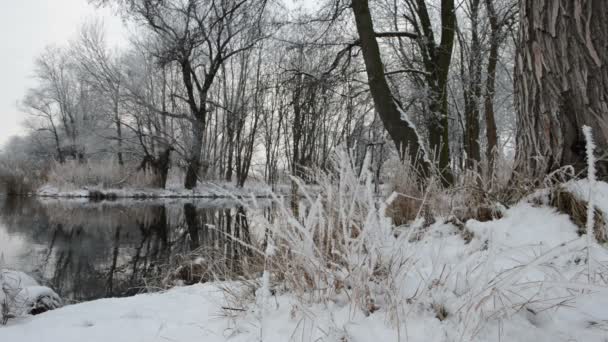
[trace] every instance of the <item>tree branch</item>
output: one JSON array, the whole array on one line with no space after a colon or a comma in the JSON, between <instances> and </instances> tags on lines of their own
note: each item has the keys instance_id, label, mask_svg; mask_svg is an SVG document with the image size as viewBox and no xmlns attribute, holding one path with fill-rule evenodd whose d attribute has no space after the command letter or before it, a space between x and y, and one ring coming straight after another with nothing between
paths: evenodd
<instances>
[{"instance_id":1,"label":"tree branch","mask_svg":"<svg viewBox=\"0 0 608 342\"><path fill-rule=\"evenodd\" d=\"M399 32L375 32L375 36L378 38L383 38L402 37L414 39L418 39L419 35L415 33L398 31Z\"/></svg>"}]
</instances>

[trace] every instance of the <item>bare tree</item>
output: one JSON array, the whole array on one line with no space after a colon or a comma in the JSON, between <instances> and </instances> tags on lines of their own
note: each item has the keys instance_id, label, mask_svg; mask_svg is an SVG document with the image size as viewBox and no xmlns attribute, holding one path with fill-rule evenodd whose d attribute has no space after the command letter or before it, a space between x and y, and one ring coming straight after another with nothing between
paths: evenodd
<instances>
[{"instance_id":1,"label":"bare tree","mask_svg":"<svg viewBox=\"0 0 608 342\"><path fill-rule=\"evenodd\" d=\"M211 88L223 63L233 56L252 48L262 37L262 20L266 5L265 0L249 1L238 0L208 1L193 0L183 1L167 1L131 0L127 2L129 12L147 23L148 28L154 32L157 42L154 53L161 65L175 65L180 69L183 90L171 95L188 105L188 113L173 113L156 109L163 115L186 120L190 123L191 134L190 149L187 159L187 170L184 183L185 187L190 189L196 186L201 162L202 145L207 124L210 103L209 98ZM251 39L238 39L245 35Z\"/></svg>"},{"instance_id":2,"label":"bare tree","mask_svg":"<svg viewBox=\"0 0 608 342\"><path fill-rule=\"evenodd\" d=\"M422 177L428 177L430 168L421 138L413 124L407 117L394 97L386 79L385 72L375 30L369 5L367 0L352 0L352 7L359 37L359 41L365 62L369 85L376 109L385 127L403 158L407 156L412 164L415 165Z\"/></svg>"},{"instance_id":3,"label":"bare tree","mask_svg":"<svg viewBox=\"0 0 608 342\"><path fill-rule=\"evenodd\" d=\"M79 66L89 79L89 82L105 96L111 102L111 119L115 125L117 149L116 154L119 165L124 165L122 146L123 141L122 134L122 127L120 113L122 75L119 65L119 61L111 54L106 45L104 33L104 29L100 22L93 22L92 24L86 25L81 28L79 39L71 49Z\"/></svg>"},{"instance_id":4,"label":"bare tree","mask_svg":"<svg viewBox=\"0 0 608 342\"><path fill-rule=\"evenodd\" d=\"M65 158L62 149L61 139L59 129L56 122L56 114L54 110L54 103L38 90L34 89L30 89L26 95L22 105L23 109L29 114L42 120L42 124L36 123L34 128L38 132L49 132L52 136L55 147L57 161L64 164Z\"/></svg>"}]
</instances>

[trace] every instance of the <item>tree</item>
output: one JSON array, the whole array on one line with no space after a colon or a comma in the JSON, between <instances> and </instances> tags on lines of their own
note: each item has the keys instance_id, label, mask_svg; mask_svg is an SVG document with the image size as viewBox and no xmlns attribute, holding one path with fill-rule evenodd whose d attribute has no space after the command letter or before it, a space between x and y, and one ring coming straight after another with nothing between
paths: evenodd
<instances>
[{"instance_id":1,"label":"tree","mask_svg":"<svg viewBox=\"0 0 608 342\"><path fill-rule=\"evenodd\" d=\"M608 2L604 0L573 1L569 0L550 0L546 1L522 0L520 4L520 47L516 62L515 79L518 110L518 120L516 170L529 176L541 177L562 166L573 165L580 173L585 167L584 138L581 131L583 125L591 126L600 153L605 153L604 147L608 144L608 46ZM605 160L598 163L598 175L605 180L608 176L608 166Z\"/></svg>"},{"instance_id":2,"label":"tree","mask_svg":"<svg viewBox=\"0 0 608 342\"><path fill-rule=\"evenodd\" d=\"M470 46L468 46L468 64L467 68L468 73L462 71L464 98L464 114L465 118L464 143L464 150L466 154L465 167L469 169L478 171L481 159L479 139L480 127L480 107L479 102L481 98L482 88L482 44L480 34L480 0L469 0L466 4L468 8L470 23L471 23L470 32ZM462 53L466 46L461 34L460 36L460 49Z\"/></svg>"},{"instance_id":3,"label":"tree","mask_svg":"<svg viewBox=\"0 0 608 342\"><path fill-rule=\"evenodd\" d=\"M23 101L23 109L30 115L42 121L34 123L34 129L38 132L48 132L51 134L56 153L56 160L60 163L64 163L65 161L59 129L55 119L54 103L45 96L40 90L34 89L30 89L27 93Z\"/></svg>"},{"instance_id":4,"label":"tree","mask_svg":"<svg viewBox=\"0 0 608 342\"><path fill-rule=\"evenodd\" d=\"M431 19L426 0L405 0L411 15L405 18L412 26L417 36L416 42L421 53L424 70L424 78L429 94L429 104L430 116L427 122L427 128L429 135L429 144L434 157L437 161L444 186L450 185L453 181L453 176L450 163L449 128L448 97L448 77L451 64L456 26L456 16L454 0L441 0L440 7L440 42L436 42Z\"/></svg>"},{"instance_id":5,"label":"tree","mask_svg":"<svg viewBox=\"0 0 608 342\"><path fill-rule=\"evenodd\" d=\"M47 125L39 128L44 131L50 131L54 137L58 162L63 162L68 156L82 162L86 159L87 147L94 137L90 135L98 130L102 116L98 108L103 107L101 99L87 80L87 76L77 67L71 50L54 47L48 47L45 51L36 61L35 77L38 82L35 88L30 90L24 102L24 106L29 113L39 118L43 118Z\"/></svg>"},{"instance_id":6,"label":"tree","mask_svg":"<svg viewBox=\"0 0 608 342\"><path fill-rule=\"evenodd\" d=\"M161 114L165 112L178 112L176 101L171 101L168 95L175 86L178 72L170 72L163 68L159 68L154 59L143 49L133 51L122 56L121 60L124 71L127 76L123 82L123 106L125 110L124 117L121 121L127 132L131 132L135 139L124 139L125 143L135 142L130 148L125 150L142 158L137 170L151 174L154 178L153 184L164 189L170 166L170 156L172 151L176 151L180 155L187 155L188 149L181 142L180 136L182 132L181 126L174 124L179 123L179 119Z\"/></svg>"},{"instance_id":7,"label":"tree","mask_svg":"<svg viewBox=\"0 0 608 342\"><path fill-rule=\"evenodd\" d=\"M252 48L262 37L263 20L266 4L265 0L246 1L242 0L205 1L198 0L170 1L130 0L126 2L129 13L145 21L147 26L154 34L157 40L153 53L157 58L159 63L164 66L177 66L181 72L182 91L171 95L187 105L188 113L173 113L155 108L161 114L172 117L187 120L190 125L189 153L187 157L187 167L184 185L189 189L196 187L201 161L202 146L211 104L209 96L217 75L224 63L233 56Z\"/></svg>"},{"instance_id":8,"label":"tree","mask_svg":"<svg viewBox=\"0 0 608 342\"><path fill-rule=\"evenodd\" d=\"M103 28L99 22L95 22L90 25L84 25L80 32L79 40L74 44L73 49L76 61L83 72L88 78L90 83L109 100L111 108L107 111L111 114L111 119L114 123L116 132L116 138L117 149L116 154L119 165L124 164L122 147L123 143L121 118L120 111L122 74L119 65L119 61L107 50Z\"/></svg>"},{"instance_id":9,"label":"tree","mask_svg":"<svg viewBox=\"0 0 608 342\"><path fill-rule=\"evenodd\" d=\"M352 8L359 37L359 42L363 55L370 89L375 107L385 127L403 158L408 157L412 165L416 166L422 177L428 177L430 166L420 136L394 97L386 79L384 67L382 61L370 10L368 0L352 0Z\"/></svg>"}]
</instances>

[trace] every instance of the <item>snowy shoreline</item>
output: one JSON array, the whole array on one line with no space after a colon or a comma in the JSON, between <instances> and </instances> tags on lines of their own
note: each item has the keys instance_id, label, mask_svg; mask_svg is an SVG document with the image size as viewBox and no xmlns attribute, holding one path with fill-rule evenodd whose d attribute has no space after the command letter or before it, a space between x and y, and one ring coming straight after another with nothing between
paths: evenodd
<instances>
[{"instance_id":1,"label":"snowy shoreline","mask_svg":"<svg viewBox=\"0 0 608 342\"><path fill-rule=\"evenodd\" d=\"M589 242L569 216L537 199L545 198L542 191L505 209L501 218L483 222L471 219L459 226L439 217L436 222L424 228L417 226L369 225L367 232L370 245L386 263L382 272L391 272L391 278L369 273L358 287L334 286L327 289L324 296L315 297L320 288L301 292L284 290L284 284L277 282L266 284L258 279L244 281L242 292L238 282L216 282L173 288L166 291L119 298L107 298L71 305L34 316L25 316L9 320L8 326L0 328L0 341L27 342L36 341L67 342L177 341L236 342L255 341L276 342L293 341L364 342L372 340L426 342L469 341L485 342L496 341L591 341L604 342L608 327L608 287L604 281L608 262L608 250L604 244ZM579 181L563 185L582 199L592 195L600 211L608 212L608 183L594 184L595 192L589 193L591 182ZM359 289L366 289L375 302L361 307L355 299ZM585 261L592 252L594 269ZM470 238L462 236L465 229Z\"/></svg>"},{"instance_id":2,"label":"snowy shoreline","mask_svg":"<svg viewBox=\"0 0 608 342\"><path fill-rule=\"evenodd\" d=\"M578 236L576 227L567 216L559 213L553 208L523 201L504 212L503 218L486 222L470 220L465 227L473 233L472 241L466 242L456 226L443 222L434 223L420 240L398 239L382 248L402 250L406 258L416 258L416 272L405 272L399 283L403 298L419 297L414 302L379 302L377 311L367 313L358 309L342 294L336 293L334 300L319 303L304 301L296 294L277 291L265 305L252 301L235 302L224 289L236 283L209 283L173 288L167 291L120 298L107 298L67 306L35 316L27 316L9 320L8 326L0 328L0 340L18 342L49 341L74 342L84 340L91 342L114 341L204 341L208 342L241 341L284 342L298 335L297 341L337 341L364 342L380 338L384 341L459 341L465 332L471 341L603 341L608 325L608 287L588 283L581 274L587 267L579 261L584 257L584 238ZM608 250L599 245L594 245L596 261L604 265L608 262ZM435 303L441 303L447 316L438 318ZM393 322L395 311L403 315L396 327ZM480 289L464 295L470 286ZM489 298L513 301L501 303Z\"/></svg>"},{"instance_id":3,"label":"snowy shoreline","mask_svg":"<svg viewBox=\"0 0 608 342\"><path fill-rule=\"evenodd\" d=\"M290 194L286 186L279 186L273 191L269 186L262 184L256 184L242 188L237 187L229 183L215 183L207 182L201 184L194 189L190 190L179 188L168 188L164 189L152 188L112 188L88 187L77 189L70 189L60 188L48 185L43 186L33 194L35 197L48 198L64 198L68 199L83 198L102 200L129 199L243 199L247 199L251 198L262 199L268 199L273 197L273 195L282 196Z\"/></svg>"}]
</instances>

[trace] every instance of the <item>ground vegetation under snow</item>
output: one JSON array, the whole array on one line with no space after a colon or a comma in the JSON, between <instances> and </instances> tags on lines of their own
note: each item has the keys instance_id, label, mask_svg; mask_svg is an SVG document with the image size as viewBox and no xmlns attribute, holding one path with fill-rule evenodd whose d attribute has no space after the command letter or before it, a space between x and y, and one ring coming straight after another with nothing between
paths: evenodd
<instances>
[{"instance_id":1,"label":"ground vegetation under snow","mask_svg":"<svg viewBox=\"0 0 608 342\"><path fill-rule=\"evenodd\" d=\"M301 206L294 208L283 201L276 201L277 215L270 219L261 215L255 225L266 229L266 235L249 247L259 256L263 270L239 281L207 283L122 299L106 299L69 306L34 316L27 316L11 320L8 326L0 329L0 339L10 341L109 341L350 341L544 341L605 341L608 334L608 249L596 239L588 239L584 229L590 223L552 205L550 189L535 191L510 205L495 203L495 218L454 218L455 208L445 211L438 204L450 196L438 191L422 191L418 200L423 201L414 220L398 227L385 213L400 194L379 198L373 190L372 175L356 172L343 154L337 162L336 173L317 176L319 187L310 192L304 183L299 184L302 196ZM595 203L600 213L608 214L608 183L579 180L556 185L570 193L582 203ZM425 204L435 205L436 215L427 218ZM473 203L464 198L450 198L449 203Z\"/></svg>"}]
</instances>

